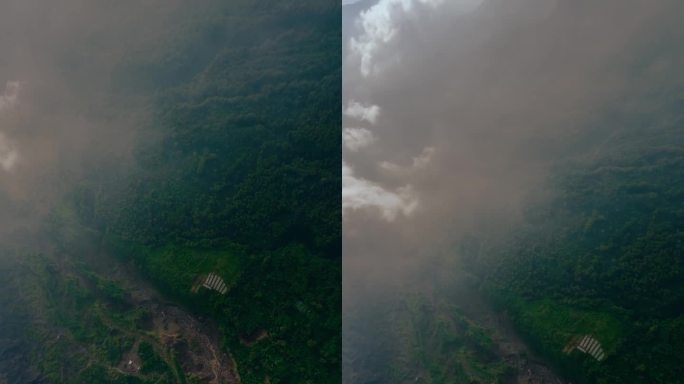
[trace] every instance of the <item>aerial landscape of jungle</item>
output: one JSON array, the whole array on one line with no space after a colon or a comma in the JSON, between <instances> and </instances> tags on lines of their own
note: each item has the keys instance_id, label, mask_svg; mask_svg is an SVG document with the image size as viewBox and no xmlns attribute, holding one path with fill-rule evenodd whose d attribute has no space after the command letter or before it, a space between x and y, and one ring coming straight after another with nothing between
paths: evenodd
<instances>
[{"instance_id":1,"label":"aerial landscape of jungle","mask_svg":"<svg viewBox=\"0 0 684 384\"><path fill-rule=\"evenodd\" d=\"M0 208L0 383L340 383L341 345L341 180L340 171L341 77L340 6L338 0L256 1L185 1L135 0L122 2L69 0L51 2L14 0L0 4Z\"/></svg>"}]
</instances>

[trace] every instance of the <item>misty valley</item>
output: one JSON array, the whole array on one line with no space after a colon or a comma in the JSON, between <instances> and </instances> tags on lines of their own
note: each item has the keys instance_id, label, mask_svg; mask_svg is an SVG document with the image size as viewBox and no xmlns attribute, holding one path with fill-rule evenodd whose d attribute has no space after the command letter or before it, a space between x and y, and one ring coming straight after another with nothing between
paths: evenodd
<instances>
[{"instance_id":1,"label":"misty valley","mask_svg":"<svg viewBox=\"0 0 684 384\"><path fill-rule=\"evenodd\" d=\"M0 4L0 46L7 55L0 58L0 197L0 383L331 383L340 382L341 306L339 131L341 85L339 27L341 17L337 1L155 1L112 2L67 0L51 2L8 1Z\"/></svg>"}]
</instances>

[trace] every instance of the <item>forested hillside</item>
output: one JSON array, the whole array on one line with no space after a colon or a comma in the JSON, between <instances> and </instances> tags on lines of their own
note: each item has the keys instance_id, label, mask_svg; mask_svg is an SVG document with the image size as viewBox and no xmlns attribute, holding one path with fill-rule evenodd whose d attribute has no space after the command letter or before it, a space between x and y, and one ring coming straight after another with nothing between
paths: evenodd
<instances>
[{"instance_id":1,"label":"forested hillside","mask_svg":"<svg viewBox=\"0 0 684 384\"><path fill-rule=\"evenodd\" d=\"M533 347L551 360L573 381L587 383L684 383L684 225L684 120L682 99L674 98L657 107L628 111L623 109L598 122L600 133L591 139L600 143L572 161L558 166L551 182L555 197L548 204L529 210L526 224L517 233L517 237L497 251L490 250L484 268L493 270L488 277L487 286L498 305L506 311ZM599 342L606 357L600 361L576 348L576 342L582 335L589 335Z\"/></svg>"},{"instance_id":2,"label":"forested hillside","mask_svg":"<svg viewBox=\"0 0 684 384\"><path fill-rule=\"evenodd\" d=\"M104 247L122 260L132 262L169 297L180 301L198 313L209 316L218 324L225 347L234 355L242 383L332 383L340 381L340 230L341 158L340 145L341 87L340 56L340 12L338 2L305 0L296 2L258 1L217 2L172 29L155 49L128 59L117 73L118 87L124 93L151 95L152 118L135 153L137 168L121 177L104 176L94 171L70 197L82 223L104 235ZM229 289L225 295L201 287L201 279L211 273L219 275Z\"/></svg>"},{"instance_id":3,"label":"forested hillside","mask_svg":"<svg viewBox=\"0 0 684 384\"><path fill-rule=\"evenodd\" d=\"M113 230L125 237L148 244L171 242L207 247L226 240L260 250L272 249L295 242L304 244L313 251L332 257L339 257L339 184L340 140L334 128L339 126L341 86L338 7L330 2L299 1L298 6L270 1L225 4L209 16L190 21L179 28L160 51L151 53L146 61L132 63L123 75L146 83L159 92L157 103L162 140L139 149L139 159L143 168L137 182L131 186L123 212L113 218Z\"/></svg>"}]
</instances>

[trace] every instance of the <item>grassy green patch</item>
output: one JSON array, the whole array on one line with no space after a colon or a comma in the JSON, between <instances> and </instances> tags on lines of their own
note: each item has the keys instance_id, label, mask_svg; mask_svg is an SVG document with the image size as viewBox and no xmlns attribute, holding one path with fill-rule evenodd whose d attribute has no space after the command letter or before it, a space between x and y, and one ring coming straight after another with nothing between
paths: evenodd
<instances>
[{"instance_id":1,"label":"grassy green patch","mask_svg":"<svg viewBox=\"0 0 684 384\"><path fill-rule=\"evenodd\" d=\"M172 244L154 247L123 241L108 235L105 240L106 248L119 258L125 260L131 260L167 294L187 301L193 299L194 294L190 292L194 284L200 276L213 272L221 277L229 288L235 284L248 261L248 257L242 248L237 246L226 246L219 248L201 249Z\"/></svg>"},{"instance_id":2,"label":"grassy green patch","mask_svg":"<svg viewBox=\"0 0 684 384\"><path fill-rule=\"evenodd\" d=\"M587 334L591 335L600 342L605 352L609 354L616 350L624 331L623 319L617 314L604 311L585 310L547 300L534 301L528 302L518 299L511 308L513 320L524 330L525 334L537 340L547 348L560 351L573 336L580 334Z\"/></svg>"}]
</instances>

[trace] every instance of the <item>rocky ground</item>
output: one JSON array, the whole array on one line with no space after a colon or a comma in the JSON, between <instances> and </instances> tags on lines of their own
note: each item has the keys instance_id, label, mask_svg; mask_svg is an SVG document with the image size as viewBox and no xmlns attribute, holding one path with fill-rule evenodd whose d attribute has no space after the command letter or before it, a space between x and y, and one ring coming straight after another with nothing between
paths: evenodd
<instances>
[{"instance_id":1,"label":"rocky ground","mask_svg":"<svg viewBox=\"0 0 684 384\"><path fill-rule=\"evenodd\" d=\"M164 298L148 283L141 278L136 271L126 266L116 265L116 278L123 283L130 292L130 296L135 306L143 308L148 315L140 324L140 329L147 334L154 334L153 339L166 355L175 355L184 374L206 384L228 384L239 383L240 379L233 358L227 353L221 350L219 343L219 334L213 323L207 319L196 317L183 308ZM130 352L123 356L118 367L123 371L135 374L139 371L140 362L136 352L137 342Z\"/></svg>"}]
</instances>

